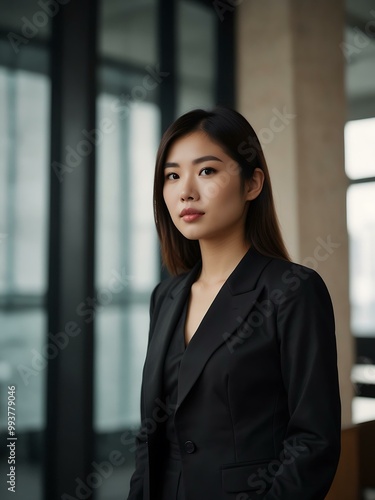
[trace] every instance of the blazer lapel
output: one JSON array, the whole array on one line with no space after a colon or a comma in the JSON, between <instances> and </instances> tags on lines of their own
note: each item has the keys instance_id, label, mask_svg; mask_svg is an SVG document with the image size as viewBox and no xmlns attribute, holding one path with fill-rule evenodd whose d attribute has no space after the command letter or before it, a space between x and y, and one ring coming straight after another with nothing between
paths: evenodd
<instances>
[{"instance_id":1,"label":"blazer lapel","mask_svg":"<svg viewBox=\"0 0 375 500\"><path fill-rule=\"evenodd\" d=\"M163 369L165 357L169 343L190 292L191 285L195 280L198 273L201 267L201 262L198 262L177 284L170 289L168 294L163 301L158 314L157 319L153 327L153 332L144 366L144 379L148 381L144 388L144 392L145 396L144 400L146 416L151 416L154 409L163 396Z\"/></svg>"},{"instance_id":2,"label":"blazer lapel","mask_svg":"<svg viewBox=\"0 0 375 500\"><path fill-rule=\"evenodd\" d=\"M252 248L250 248L220 290L203 319L187 348L181 362L179 372L177 411L196 381L210 357L223 343L227 342L230 350L231 338L242 324L254 306L262 288L256 286L258 279L264 268L272 259L262 255Z\"/></svg>"}]
</instances>

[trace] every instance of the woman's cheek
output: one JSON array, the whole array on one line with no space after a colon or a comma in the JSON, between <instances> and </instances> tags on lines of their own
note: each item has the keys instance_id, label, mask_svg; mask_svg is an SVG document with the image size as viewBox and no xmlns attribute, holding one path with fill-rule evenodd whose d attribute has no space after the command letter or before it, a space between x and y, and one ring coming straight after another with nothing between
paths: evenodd
<instances>
[{"instance_id":1,"label":"woman's cheek","mask_svg":"<svg viewBox=\"0 0 375 500\"><path fill-rule=\"evenodd\" d=\"M222 195L222 186L218 185L220 184L214 180L206 183L203 187L201 191L202 195L208 200L214 200L221 197Z\"/></svg>"}]
</instances>

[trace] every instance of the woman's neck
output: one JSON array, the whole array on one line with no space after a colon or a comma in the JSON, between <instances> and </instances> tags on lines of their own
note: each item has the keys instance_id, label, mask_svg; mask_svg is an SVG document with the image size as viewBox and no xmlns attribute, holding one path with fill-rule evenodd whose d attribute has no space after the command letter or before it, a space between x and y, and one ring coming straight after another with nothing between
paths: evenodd
<instances>
[{"instance_id":1,"label":"woman's neck","mask_svg":"<svg viewBox=\"0 0 375 500\"><path fill-rule=\"evenodd\" d=\"M210 240L199 241L202 259L202 269L197 281L206 286L214 286L225 281L229 276L249 249L251 245L247 242L243 241L243 238L232 238L229 240L214 241Z\"/></svg>"}]
</instances>

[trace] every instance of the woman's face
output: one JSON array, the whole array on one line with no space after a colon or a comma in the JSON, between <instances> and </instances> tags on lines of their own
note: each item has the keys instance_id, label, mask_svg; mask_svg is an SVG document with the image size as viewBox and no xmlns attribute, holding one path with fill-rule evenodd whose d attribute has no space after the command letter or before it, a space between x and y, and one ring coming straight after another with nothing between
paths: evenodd
<instances>
[{"instance_id":1,"label":"woman's face","mask_svg":"<svg viewBox=\"0 0 375 500\"><path fill-rule=\"evenodd\" d=\"M246 181L243 188L238 164L217 144L210 139L203 131L196 131L175 141L170 148L165 165L163 194L165 202L173 222L178 230L187 238L193 240L216 239L225 239L241 231L244 236L244 227L248 204L248 200L254 199L261 191L263 180L262 171L258 172L254 177L262 176L261 185L255 180Z\"/></svg>"}]
</instances>

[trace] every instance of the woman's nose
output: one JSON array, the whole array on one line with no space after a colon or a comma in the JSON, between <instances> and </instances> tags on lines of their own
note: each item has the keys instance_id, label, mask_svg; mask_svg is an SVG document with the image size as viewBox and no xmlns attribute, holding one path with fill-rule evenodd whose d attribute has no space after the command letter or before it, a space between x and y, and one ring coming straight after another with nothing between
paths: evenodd
<instances>
[{"instance_id":1,"label":"woman's nose","mask_svg":"<svg viewBox=\"0 0 375 500\"><path fill-rule=\"evenodd\" d=\"M196 187L192 179L188 178L182 183L180 197L182 201L192 200L194 201L198 199L199 195Z\"/></svg>"}]
</instances>

